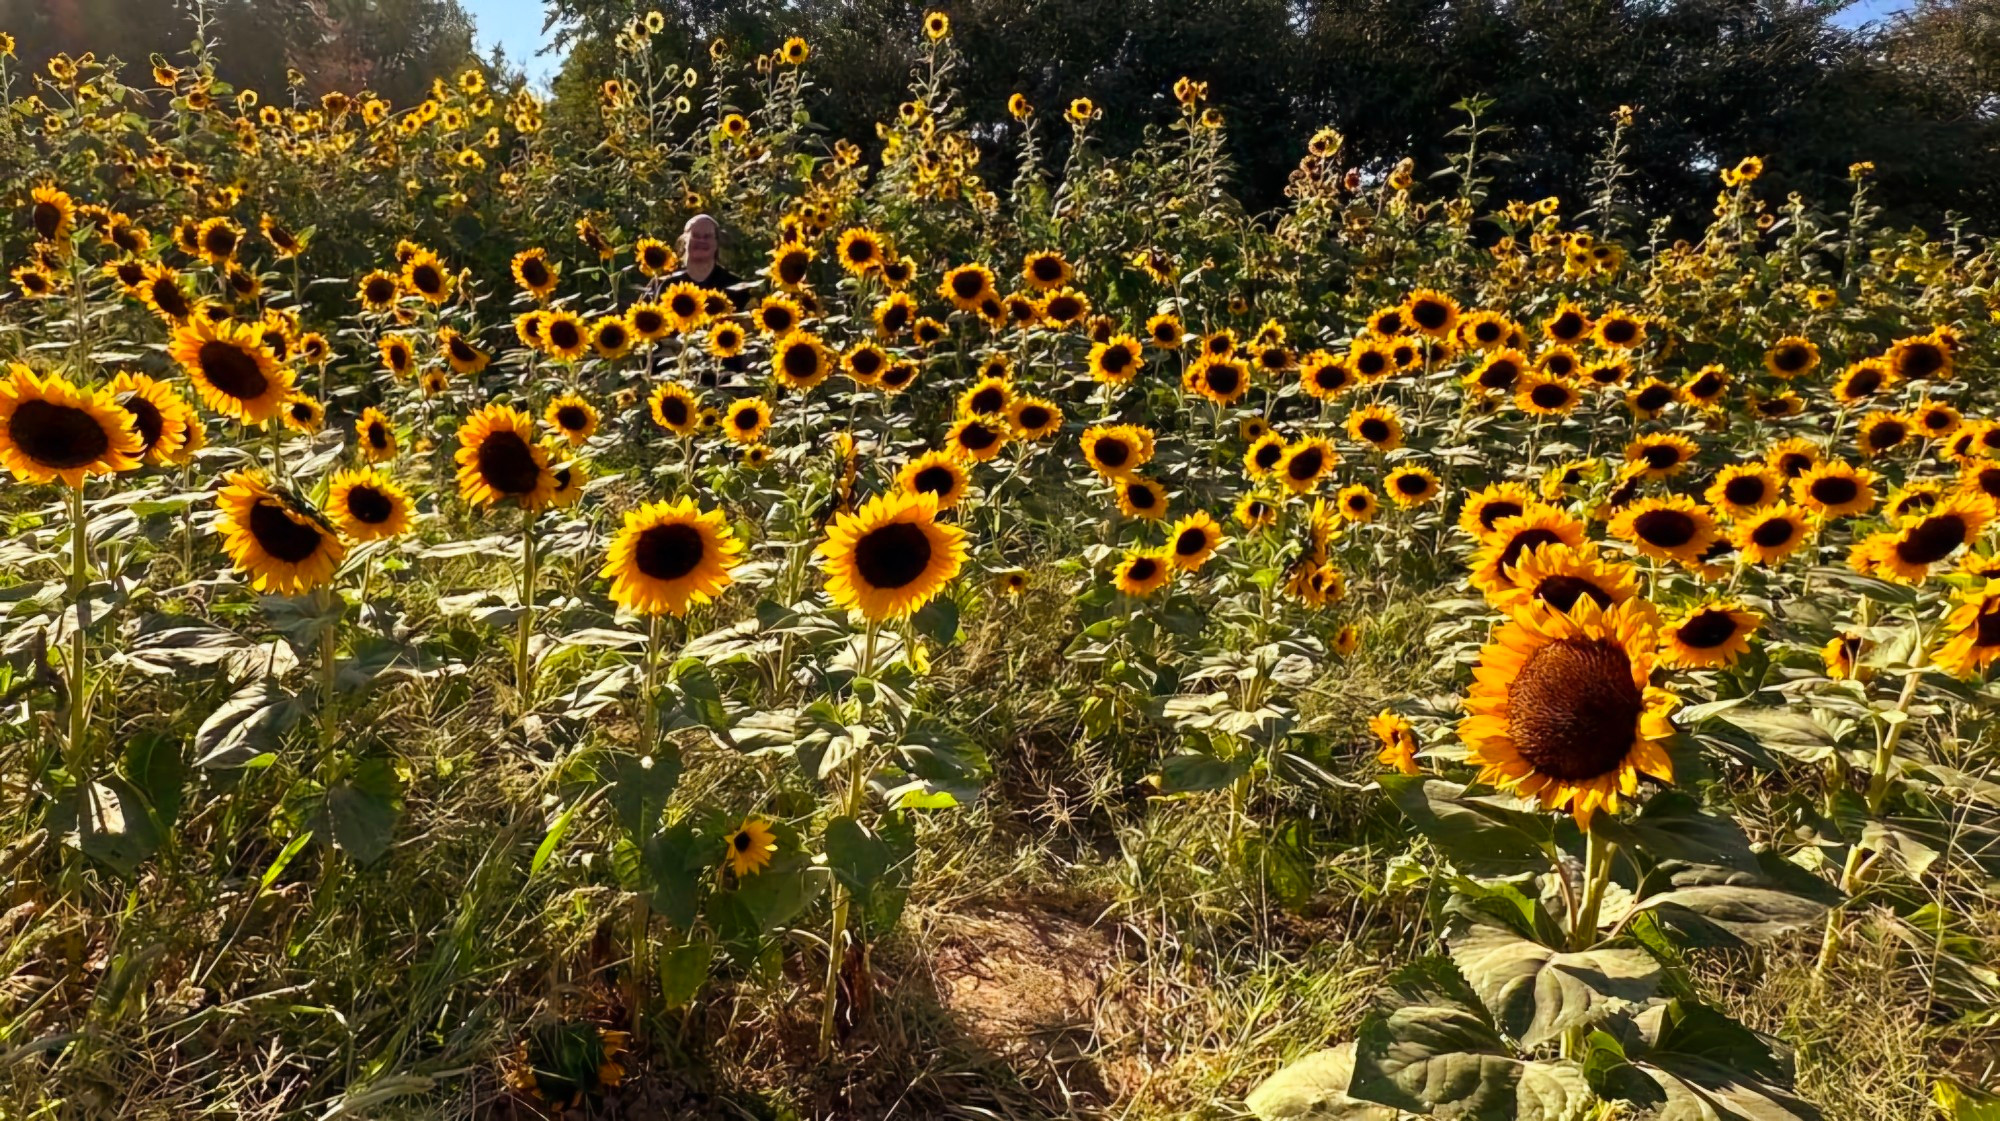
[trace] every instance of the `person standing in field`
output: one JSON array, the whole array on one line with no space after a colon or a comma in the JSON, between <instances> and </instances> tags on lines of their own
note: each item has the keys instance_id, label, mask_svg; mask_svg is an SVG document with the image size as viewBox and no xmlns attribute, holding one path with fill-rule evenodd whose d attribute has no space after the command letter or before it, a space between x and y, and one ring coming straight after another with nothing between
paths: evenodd
<instances>
[{"instance_id":1,"label":"person standing in field","mask_svg":"<svg viewBox=\"0 0 2000 1121\"><path fill-rule=\"evenodd\" d=\"M639 298L643 301L657 301L670 286L685 282L726 297L734 310L741 312L746 295L737 288L744 281L721 263L719 254L721 238L719 223L705 212L688 218L678 241L682 267L650 282L642 291ZM741 354L721 360L722 369L734 373L747 369ZM658 374L654 359L648 358L648 377ZM714 374L703 374L703 383L714 384Z\"/></svg>"}]
</instances>

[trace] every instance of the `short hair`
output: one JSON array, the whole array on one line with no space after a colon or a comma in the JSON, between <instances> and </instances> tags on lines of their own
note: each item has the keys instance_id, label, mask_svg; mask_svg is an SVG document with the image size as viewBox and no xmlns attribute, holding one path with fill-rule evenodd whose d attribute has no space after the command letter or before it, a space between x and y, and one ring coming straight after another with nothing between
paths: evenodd
<instances>
[{"instance_id":1,"label":"short hair","mask_svg":"<svg viewBox=\"0 0 2000 1121\"><path fill-rule=\"evenodd\" d=\"M690 234L698 223L706 222L713 228L719 250L723 236L720 224L712 215L702 212L691 216L684 224L678 239L678 250L684 257L686 253Z\"/></svg>"}]
</instances>

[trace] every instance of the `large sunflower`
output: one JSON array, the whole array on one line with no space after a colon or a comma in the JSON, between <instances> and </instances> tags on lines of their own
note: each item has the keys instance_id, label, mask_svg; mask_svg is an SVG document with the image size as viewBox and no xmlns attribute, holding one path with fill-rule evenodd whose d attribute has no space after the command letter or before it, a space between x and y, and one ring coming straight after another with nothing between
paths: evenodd
<instances>
[{"instance_id":1,"label":"large sunflower","mask_svg":"<svg viewBox=\"0 0 2000 1121\"><path fill-rule=\"evenodd\" d=\"M1501 611L1511 612L1534 601L1551 605L1558 611L1569 611L1578 601L1588 599L1601 608L1609 608L1636 596L1639 589L1636 570L1631 565L1607 560L1593 547L1554 543L1527 549L1513 569L1513 586L1490 591L1488 598Z\"/></svg>"},{"instance_id":2,"label":"large sunflower","mask_svg":"<svg viewBox=\"0 0 2000 1121\"><path fill-rule=\"evenodd\" d=\"M898 482L904 491L914 494L928 494L935 497L937 509L941 511L957 507L969 489L969 476L960 458L949 451L931 450L907 463L897 475Z\"/></svg>"},{"instance_id":3,"label":"large sunflower","mask_svg":"<svg viewBox=\"0 0 2000 1121\"><path fill-rule=\"evenodd\" d=\"M1766 352L1764 358L1765 367L1773 376L1788 380L1810 373L1819 365L1821 358L1819 350L1815 344L1799 336L1787 336L1772 345Z\"/></svg>"},{"instance_id":4,"label":"large sunflower","mask_svg":"<svg viewBox=\"0 0 2000 1121\"><path fill-rule=\"evenodd\" d=\"M1538 800L1546 810L1569 810L1586 829L1596 811L1617 812L1620 797L1635 794L1642 774L1670 783L1674 773L1663 743L1675 733L1668 715L1678 698L1648 684L1659 645L1654 612L1644 600L1632 599L1605 610L1586 597L1565 613L1539 602L1519 610L1482 651L1459 730L1470 761L1482 767L1480 779Z\"/></svg>"},{"instance_id":5,"label":"large sunflower","mask_svg":"<svg viewBox=\"0 0 2000 1121\"><path fill-rule=\"evenodd\" d=\"M31 224L38 239L67 247L71 239L77 207L69 194L51 186L38 186L31 189Z\"/></svg>"},{"instance_id":6,"label":"large sunflower","mask_svg":"<svg viewBox=\"0 0 2000 1121\"><path fill-rule=\"evenodd\" d=\"M1961 678L1970 678L1983 672L2000 657L2000 580L1988 580L1980 587L1967 591L1946 621L1945 630L1951 636L1933 653L1933 660L1941 668Z\"/></svg>"},{"instance_id":7,"label":"large sunflower","mask_svg":"<svg viewBox=\"0 0 2000 1121\"><path fill-rule=\"evenodd\" d=\"M1581 403L1582 395L1569 379L1548 377L1537 374L1522 378L1515 388L1515 404L1526 414L1539 417L1567 415Z\"/></svg>"},{"instance_id":8,"label":"large sunflower","mask_svg":"<svg viewBox=\"0 0 2000 1121\"><path fill-rule=\"evenodd\" d=\"M1934 334L1908 337L1896 341L1889 349L1886 359L1895 376L1905 379L1950 378L1953 367L1952 347Z\"/></svg>"},{"instance_id":9,"label":"large sunflower","mask_svg":"<svg viewBox=\"0 0 2000 1121\"><path fill-rule=\"evenodd\" d=\"M946 272L939 286L939 295L950 301L960 310L976 312L993 292L994 278L990 270L979 264L967 264L954 267Z\"/></svg>"},{"instance_id":10,"label":"large sunflower","mask_svg":"<svg viewBox=\"0 0 2000 1121\"><path fill-rule=\"evenodd\" d=\"M1644 499L1626 506L1610 521L1609 532L1614 536L1633 544L1642 555L1658 560L1672 560L1691 567L1699 564L1703 555L1719 536L1715 521L1709 510L1685 496L1674 496Z\"/></svg>"},{"instance_id":11,"label":"large sunflower","mask_svg":"<svg viewBox=\"0 0 2000 1121\"><path fill-rule=\"evenodd\" d=\"M194 417L193 411L169 383L157 380L143 373L121 372L107 389L120 408L131 415L134 427L140 438L140 448L136 454L155 466L174 462L186 444Z\"/></svg>"},{"instance_id":12,"label":"large sunflower","mask_svg":"<svg viewBox=\"0 0 2000 1121\"><path fill-rule=\"evenodd\" d=\"M1464 383L1467 387L1501 393L1511 393L1527 372L1528 365L1524 355L1513 349L1504 349L1490 354L1472 371L1465 376Z\"/></svg>"},{"instance_id":13,"label":"large sunflower","mask_svg":"<svg viewBox=\"0 0 2000 1121\"><path fill-rule=\"evenodd\" d=\"M808 331L797 330L780 338L772 347L772 374L779 383L792 390L802 392L812 389L828 376L830 364L825 347L818 336Z\"/></svg>"},{"instance_id":14,"label":"large sunflower","mask_svg":"<svg viewBox=\"0 0 2000 1121\"><path fill-rule=\"evenodd\" d=\"M957 412L960 417L979 416L998 416L1006 414L1014 398L1014 392L1010 381L1004 374L983 376L960 395L957 405Z\"/></svg>"},{"instance_id":15,"label":"large sunflower","mask_svg":"<svg viewBox=\"0 0 2000 1121\"><path fill-rule=\"evenodd\" d=\"M927 603L957 574L965 558L965 533L961 528L937 522L938 502L931 494L901 494L874 497L854 513L840 513L817 552L826 560L829 593L836 606L853 610L875 622L905 617Z\"/></svg>"},{"instance_id":16,"label":"large sunflower","mask_svg":"<svg viewBox=\"0 0 2000 1121\"><path fill-rule=\"evenodd\" d=\"M245 472L230 475L217 500L221 514L216 527L234 567L248 576L258 592L294 596L330 582L347 552L335 529L317 512L294 495L274 489L257 473Z\"/></svg>"},{"instance_id":17,"label":"large sunflower","mask_svg":"<svg viewBox=\"0 0 2000 1121\"><path fill-rule=\"evenodd\" d=\"M207 407L246 425L257 425L277 415L294 388L292 370L280 366L254 326L231 322L214 323L199 315L175 330L168 352L185 369Z\"/></svg>"},{"instance_id":18,"label":"large sunflower","mask_svg":"<svg viewBox=\"0 0 2000 1121\"><path fill-rule=\"evenodd\" d=\"M1870 539L1876 573L1901 582L1915 584L1927 579L1932 569L1975 541L1995 516L1993 502L1982 495L1960 492L1943 499L1929 510L1906 518L1898 531L1882 534Z\"/></svg>"},{"instance_id":19,"label":"large sunflower","mask_svg":"<svg viewBox=\"0 0 2000 1121\"><path fill-rule=\"evenodd\" d=\"M189 319L194 313L194 304L180 285L178 273L166 264L156 263L146 266L138 288L139 298L154 315L169 325L178 325Z\"/></svg>"},{"instance_id":20,"label":"large sunflower","mask_svg":"<svg viewBox=\"0 0 2000 1121\"><path fill-rule=\"evenodd\" d=\"M146 448L132 414L121 407L113 391L78 387L59 375L40 377L25 365L13 364L0 384L0 461L20 482L45 483L59 479L70 487L81 487L89 476L136 469Z\"/></svg>"},{"instance_id":21,"label":"large sunflower","mask_svg":"<svg viewBox=\"0 0 2000 1121\"><path fill-rule=\"evenodd\" d=\"M1446 294L1430 289L1420 289L1411 293L1402 306L1407 322L1424 335L1435 338L1445 338L1451 335L1458 325L1460 310L1458 302Z\"/></svg>"},{"instance_id":22,"label":"large sunflower","mask_svg":"<svg viewBox=\"0 0 2000 1121\"><path fill-rule=\"evenodd\" d=\"M549 502L558 484L548 466L547 452L535 443L534 421L526 412L505 405L491 404L472 414L459 429L460 446L455 455L460 494L468 504L491 505L508 500L527 509L539 509Z\"/></svg>"},{"instance_id":23,"label":"large sunflower","mask_svg":"<svg viewBox=\"0 0 2000 1121\"><path fill-rule=\"evenodd\" d=\"M1059 250L1042 250L1027 254L1024 259L1022 272L1025 280L1036 289L1047 290L1061 287L1069 282L1073 274L1073 269Z\"/></svg>"},{"instance_id":24,"label":"large sunflower","mask_svg":"<svg viewBox=\"0 0 2000 1121\"><path fill-rule=\"evenodd\" d=\"M738 563L742 547L720 510L701 511L690 497L674 502L657 501L626 513L623 525L612 541L602 575L612 580L611 599L633 613L684 615L690 606L707 603L733 582L730 570Z\"/></svg>"},{"instance_id":25,"label":"large sunflower","mask_svg":"<svg viewBox=\"0 0 2000 1121\"><path fill-rule=\"evenodd\" d=\"M363 542L392 538L407 532L411 525L413 504L408 493L385 472L375 466L336 472L329 480L328 511L341 532L354 541Z\"/></svg>"},{"instance_id":26,"label":"large sunflower","mask_svg":"<svg viewBox=\"0 0 2000 1121\"><path fill-rule=\"evenodd\" d=\"M1189 366L1183 376L1183 387L1185 391L1202 397L1219 406L1228 406L1241 399L1249 388L1250 379L1248 365L1234 358L1203 358Z\"/></svg>"},{"instance_id":27,"label":"large sunflower","mask_svg":"<svg viewBox=\"0 0 2000 1121\"><path fill-rule=\"evenodd\" d=\"M591 344L590 332L580 316L566 310L549 312L541 322L541 337L545 351L552 357L563 360L574 360L581 357Z\"/></svg>"}]
</instances>

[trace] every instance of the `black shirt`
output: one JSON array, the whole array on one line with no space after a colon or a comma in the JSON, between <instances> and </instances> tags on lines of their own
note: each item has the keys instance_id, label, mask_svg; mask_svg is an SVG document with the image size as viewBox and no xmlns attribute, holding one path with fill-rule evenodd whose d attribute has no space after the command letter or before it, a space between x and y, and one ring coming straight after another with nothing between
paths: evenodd
<instances>
[{"instance_id":1,"label":"black shirt","mask_svg":"<svg viewBox=\"0 0 2000 1121\"><path fill-rule=\"evenodd\" d=\"M641 292L639 299L643 301L656 301L668 287L682 282L691 283L706 291L717 292L727 297L736 311L742 310L747 294L735 288L744 281L718 262L712 268L705 280L696 280L683 268L651 281ZM738 356L721 360L722 367L731 372L741 372L747 368L743 356ZM649 358L648 377L659 373L654 359ZM711 373L701 377L704 384L713 385L716 381Z\"/></svg>"}]
</instances>

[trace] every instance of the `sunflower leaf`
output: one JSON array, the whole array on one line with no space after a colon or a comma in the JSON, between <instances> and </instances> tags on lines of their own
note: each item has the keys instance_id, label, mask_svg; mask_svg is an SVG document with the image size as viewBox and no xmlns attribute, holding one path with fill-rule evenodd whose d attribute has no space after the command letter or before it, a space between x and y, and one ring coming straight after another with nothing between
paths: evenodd
<instances>
[{"instance_id":1,"label":"sunflower leaf","mask_svg":"<svg viewBox=\"0 0 2000 1121\"><path fill-rule=\"evenodd\" d=\"M1644 949L1611 947L1565 954L1494 926L1473 925L1450 939L1450 955L1503 1031L1529 1050L1548 1042L1573 1027L1594 1023L1653 998L1658 988L1660 967Z\"/></svg>"},{"instance_id":2,"label":"sunflower leaf","mask_svg":"<svg viewBox=\"0 0 2000 1121\"><path fill-rule=\"evenodd\" d=\"M1395 1121L1399 1114L1395 1108L1358 1101L1346 1093L1353 1076L1355 1046L1352 1042L1306 1055L1267 1078L1248 1095L1244 1104L1261 1121Z\"/></svg>"}]
</instances>

